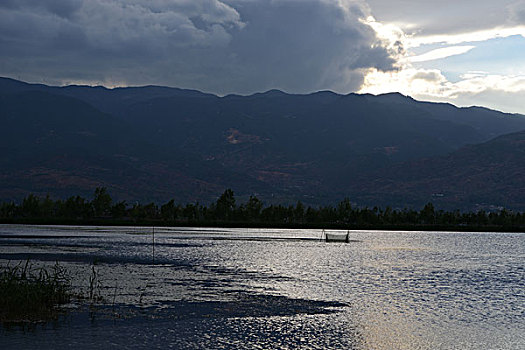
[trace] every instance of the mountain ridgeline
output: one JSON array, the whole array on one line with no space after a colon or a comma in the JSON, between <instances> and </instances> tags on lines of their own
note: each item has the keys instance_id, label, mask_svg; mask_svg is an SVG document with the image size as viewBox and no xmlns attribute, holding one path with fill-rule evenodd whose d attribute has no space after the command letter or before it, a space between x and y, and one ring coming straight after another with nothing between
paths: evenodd
<instances>
[{"instance_id":1,"label":"mountain ridgeline","mask_svg":"<svg viewBox=\"0 0 525 350\"><path fill-rule=\"evenodd\" d=\"M503 113L479 107L459 108L449 104L420 102L399 94L371 95L341 95L326 91L303 95L294 95L275 90L246 96L230 95L221 97L196 91L154 86L108 89L101 87L72 86L55 87L0 78L0 153L0 200L20 200L31 193L62 198L73 195L89 195L95 187L104 186L117 200L163 202L172 199L180 203L214 201L227 188L233 188L241 200L255 194L267 203L293 203L300 201L312 205L334 203L346 197L359 206L420 207L429 202L446 209L486 209L502 207L525 210L525 116Z\"/></svg>"}]
</instances>

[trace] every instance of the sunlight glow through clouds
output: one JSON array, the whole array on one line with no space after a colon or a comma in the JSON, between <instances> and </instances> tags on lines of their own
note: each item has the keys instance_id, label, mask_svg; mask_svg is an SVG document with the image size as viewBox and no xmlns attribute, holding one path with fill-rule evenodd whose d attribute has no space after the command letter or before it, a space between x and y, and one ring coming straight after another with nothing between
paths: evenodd
<instances>
[{"instance_id":1,"label":"sunlight glow through clouds","mask_svg":"<svg viewBox=\"0 0 525 350\"><path fill-rule=\"evenodd\" d=\"M465 57L465 66L472 66L473 70L460 73L457 81L448 80L447 58L454 56L459 57L476 48L473 43L484 43L492 39L505 38L517 35L525 36L525 26L516 26L504 28L495 28L467 33L424 36L419 36L415 34L408 35L399 27L393 24L377 22L371 15L364 22L374 29L379 37L392 52L397 61L397 71L384 72L376 69L370 69L361 88L358 92L377 94L392 92L399 92L417 99L441 102L450 102L460 106L483 105L509 112L515 112L525 114L525 107L522 102L525 98L525 76L522 72L512 75L507 75L492 71L474 71L476 62L471 62ZM433 48L426 52L420 52L427 46ZM425 63L424 68L418 63ZM414 54L417 48L418 54Z\"/></svg>"},{"instance_id":2,"label":"sunlight glow through clouds","mask_svg":"<svg viewBox=\"0 0 525 350\"><path fill-rule=\"evenodd\" d=\"M426 69L406 68L397 72L391 73L386 73L375 70L368 74L365 81L365 88L360 92L367 93L379 94L393 91L397 91L410 96L421 95L437 97L441 97L456 98L463 93L479 93L489 89L512 93L525 91L525 76L508 76L484 74L480 72L469 72L461 76L462 80L455 83L448 81L441 71L436 69Z\"/></svg>"},{"instance_id":3,"label":"sunlight glow through clouds","mask_svg":"<svg viewBox=\"0 0 525 350\"><path fill-rule=\"evenodd\" d=\"M449 47L436 49L421 55L408 57L406 61L413 62L421 62L434 60L448 57L456 55L460 55L466 53L476 47L474 46L453 46Z\"/></svg>"},{"instance_id":4,"label":"sunlight glow through clouds","mask_svg":"<svg viewBox=\"0 0 525 350\"><path fill-rule=\"evenodd\" d=\"M460 106L481 105L488 105L490 95L507 94L509 98L501 102L491 101L491 107L513 113L524 113L521 101L525 100L525 75L511 76L485 74L481 72L469 72L461 76L461 80L455 83L451 82L437 69L421 69L410 67L405 67L397 72L387 73L374 70L367 75L363 87L359 92L377 94L392 92L399 92L417 99L441 102L450 102ZM477 103L476 96L484 96ZM487 102L483 103L484 98Z\"/></svg>"},{"instance_id":5,"label":"sunlight glow through clouds","mask_svg":"<svg viewBox=\"0 0 525 350\"><path fill-rule=\"evenodd\" d=\"M417 37L419 36L413 36L407 37L406 43L407 47L418 47L426 44L443 43L453 45L468 42L479 42L497 38L503 38L515 35L520 35L525 37L525 26L515 26L513 27L501 27L478 31L457 34L435 35Z\"/></svg>"}]
</instances>

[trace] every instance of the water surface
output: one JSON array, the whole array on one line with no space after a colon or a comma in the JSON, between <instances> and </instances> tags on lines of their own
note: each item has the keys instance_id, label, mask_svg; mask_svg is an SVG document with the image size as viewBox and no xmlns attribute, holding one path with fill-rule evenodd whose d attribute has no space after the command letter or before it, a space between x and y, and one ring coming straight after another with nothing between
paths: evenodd
<instances>
[{"instance_id":1,"label":"water surface","mask_svg":"<svg viewBox=\"0 0 525 350\"><path fill-rule=\"evenodd\" d=\"M94 265L99 277L99 291L106 301L95 308L80 307L57 322L26 329L0 329L3 344L8 348L47 348L74 347L79 348L124 347L244 349L263 348L344 349L525 349L525 234L485 233L351 231L351 243L326 243L320 240L320 230L184 228L155 228L155 243L153 247L153 228L121 227L29 226L4 225L0 227L0 264L30 259L36 264L52 264L57 260L73 272L73 283L76 289L86 291L90 272Z\"/></svg>"}]
</instances>

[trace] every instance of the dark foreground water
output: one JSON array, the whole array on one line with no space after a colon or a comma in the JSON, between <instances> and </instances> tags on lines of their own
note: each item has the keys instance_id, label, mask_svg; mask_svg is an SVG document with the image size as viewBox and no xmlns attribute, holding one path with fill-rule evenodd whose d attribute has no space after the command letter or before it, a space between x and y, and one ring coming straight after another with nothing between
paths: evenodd
<instances>
[{"instance_id":1,"label":"dark foreground water","mask_svg":"<svg viewBox=\"0 0 525 350\"><path fill-rule=\"evenodd\" d=\"M525 349L525 234L424 232L351 231L351 243L326 243L319 240L320 230L156 228L154 254L152 242L152 228L7 226L0 226L0 265L29 258L37 265L59 262L73 272L73 285L79 290L88 291L90 271L95 267L99 278L96 291L104 296L105 302L93 307L71 304L69 312L56 322L27 327L0 328L0 349L113 348L243 349Z\"/></svg>"}]
</instances>

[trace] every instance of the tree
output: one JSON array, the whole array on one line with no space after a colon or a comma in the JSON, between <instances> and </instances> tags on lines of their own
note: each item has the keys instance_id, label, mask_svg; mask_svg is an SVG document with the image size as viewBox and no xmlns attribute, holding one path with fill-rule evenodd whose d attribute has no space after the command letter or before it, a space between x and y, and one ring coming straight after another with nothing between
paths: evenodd
<instances>
[{"instance_id":1,"label":"tree","mask_svg":"<svg viewBox=\"0 0 525 350\"><path fill-rule=\"evenodd\" d=\"M427 203L421 211L420 214L420 218L424 224L434 224L435 222L435 211L434 207L432 203Z\"/></svg>"},{"instance_id":2,"label":"tree","mask_svg":"<svg viewBox=\"0 0 525 350\"><path fill-rule=\"evenodd\" d=\"M299 223L304 221L305 210L304 206L301 201L298 201L295 208L293 209L293 213L294 221Z\"/></svg>"},{"instance_id":3,"label":"tree","mask_svg":"<svg viewBox=\"0 0 525 350\"><path fill-rule=\"evenodd\" d=\"M51 199L49 194L48 193L44 199L40 201L40 212L41 216L49 218L55 216L55 202Z\"/></svg>"},{"instance_id":4,"label":"tree","mask_svg":"<svg viewBox=\"0 0 525 350\"><path fill-rule=\"evenodd\" d=\"M158 209L157 205L153 202L152 202L148 204L147 204L142 207L144 215L145 218L150 219L156 219L158 215Z\"/></svg>"},{"instance_id":5,"label":"tree","mask_svg":"<svg viewBox=\"0 0 525 350\"><path fill-rule=\"evenodd\" d=\"M337 206L337 215L338 219L344 222L350 222L352 213L352 206L349 198L345 198L344 200L340 202Z\"/></svg>"},{"instance_id":6,"label":"tree","mask_svg":"<svg viewBox=\"0 0 525 350\"><path fill-rule=\"evenodd\" d=\"M183 209L183 214L187 221L196 221L198 217L198 205L190 203L188 203Z\"/></svg>"},{"instance_id":7,"label":"tree","mask_svg":"<svg viewBox=\"0 0 525 350\"><path fill-rule=\"evenodd\" d=\"M223 220L227 220L231 218L234 211L236 207L235 202L234 193L231 189L227 189L219 198L216 203L216 214L217 218Z\"/></svg>"},{"instance_id":8,"label":"tree","mask_svg":"<svg viewBox=\"0 0 525 350\"><path fill-rule=\"evenodd\" d=\"M111 207L111 216L114 218L121 218L125 216L126 216L126 210L127 206L126 201L120 201Z\"/></svg>"},{"instance_id":9,"label":"tree","mask_svg":"<svg viewBox=\"0 0 525 350\"><path fill-rule=\"evenodd\" d=\"M175 205L175 201L172 199L167 203L163 205L162 205L160 210L162 219L166 221L173 221L177 219L179 207Z\"/></svg>"},{"instance_id":10,"label":"tree","mask_svg":"<svg viewBox=\"0 0 525 350\"><path fill-rule=\"evenodd\" d=\"M23 216L32 217L36 217L40 216L40 202L38 197L32 194L29 194L28 196L23 199L21 210Z\"/></svg>"},{"instance_id":11,"label":"tree","mask_svg":"<svg viewBox=\"0 0 525 350\"><path fill-rule=\"evenodd\" d=\"M17 206L12 202L5 202L7 203L2 203L0 206L0 218L14 218L16 214Z\"/></svg>"},{"instance_id":12,"label":"tree","mask_svg":"<svg viewBox=\"0 0 525 350\"><path fill-rule=\"evenodd\" d=\"M79 196L72 196L62 203L61 207L59 212L61 217L73 218L88 217L92 216L92 205L85 199Z\"/></svg>"},{"instance_id":13,"label":"tree","mask_svg":"<svg viewBox=\"0 0 525 350\"><path fill-rule=\"evenodd\" d=\"M306 210L305 215L306 221L310 223L314 223L317 221L318 215L318 211L315 209L309 206Z\"/></svg>"},{"instance_id":14,"label":"tree","mask_svg":"<svg viewBox=\"0 0 525 350\"><path fill-rule=\"evenodd\" d=\"M260 216L263 205L261 201L255 196L251 195L248 201L245 206L247 214L249 220L258 220Z\"/></svg>"},{"instance_id":15,"label":"tree","mask_svg":"<svg viewBox=\"0 0 525 350\"><path fill-rule=\"evenodd\" d=\"M110 214L112 200L110 195L107 193L107 189L104 187L96 187L94 194L94 198L92 204L94 211L95 216L102 216Z\"/></svg>"}]
</instances>

